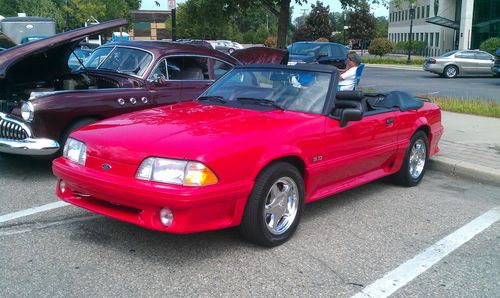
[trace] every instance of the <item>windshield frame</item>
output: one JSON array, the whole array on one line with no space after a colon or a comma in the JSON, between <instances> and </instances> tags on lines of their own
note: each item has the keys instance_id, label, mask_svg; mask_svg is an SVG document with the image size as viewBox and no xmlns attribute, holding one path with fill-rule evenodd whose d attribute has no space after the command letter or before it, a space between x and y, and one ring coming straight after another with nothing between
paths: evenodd
<instances>
[{"instance_id":1,"label":"windshield frame","mask_svg":"<svg viewBox=\"0 0 500 298\"><path fill-rule=\"evenodd\" d=\"M297 71L317 73L329 76L330 78L330 82L328 86L328 89L325 95L325 99L322 110L321 112L300 111L298 110L288 109L287 107L283 107L285 112L289 111L290 112L303 113L311 115L319 115L328 116L330 110L333 106L334 97L336 92L337 92L335 87L338 83L338 76L333 72L322 70L311 70L298 68L289 68L289 66L281 67L266 66L262 65L257 67L250 65L246 65L242 66L237 66L232 69L225 74L217 80L199 96L197 98L195 101L198 102L198 98L214 96L207 94L220 82L224 82L226 77L237 71L242 70L258 72L267 71L278 71L282 70L291 71ZM234 108L242 108L238 106L234 106Z\"/></svg>"},{"instance_id":2,"label":"windshield frame","mask_svg":"<svg viewBox=\"0 0 500 298\"><path fill-rule=\"evenodd\" d=\"M122 75L126 75L144 79L148 76L151 69L154 64L155 66L156 59L156 55L152 52L148 50L141 48L132 46L124 45L104 45L99 47L93 51L89 58L90 58L97 49L102 48L112 48L110 52L106 56L99 64L96 68L88 68L89 70L96 71L100 71L117 73ZM117 48L125 48L137 50L145 52L151 55L152 58L142 75L121 72L114 70L110 69L100 68L102 65L108 58Z\"/></svg>"}]
</instances>

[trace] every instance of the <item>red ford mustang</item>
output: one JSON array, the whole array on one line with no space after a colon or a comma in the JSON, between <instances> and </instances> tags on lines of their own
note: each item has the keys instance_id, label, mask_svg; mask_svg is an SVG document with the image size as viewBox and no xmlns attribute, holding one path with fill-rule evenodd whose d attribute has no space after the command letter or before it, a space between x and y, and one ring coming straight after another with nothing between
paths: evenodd
<instances>
[{"instance_id":1,"label":"red ford mustang","mask_svg":"<svg viewBox=\"0 0 500 298\"><path fill-rule=\"evenodd\" d=\"M403 92L364 95L359 92L337 92L338 73L336 67L321 65L300 65L294 66L256 65L235 68L214 84L198 100L123 115L90 125L72 133L65 146L63 156L54 161L53 170L58 179L57 194L62 200L98 213L147 228L173 233L189 233L238 226L243 236L256 243L268 246L280 245L292 236L299 222L304 204L391 174L395 181L405 186L414 186L420 182L425 172L428 158L438 152L438 142L443 132L440 109L437 105L418 100Z\"/></svg>"}]
</instances>

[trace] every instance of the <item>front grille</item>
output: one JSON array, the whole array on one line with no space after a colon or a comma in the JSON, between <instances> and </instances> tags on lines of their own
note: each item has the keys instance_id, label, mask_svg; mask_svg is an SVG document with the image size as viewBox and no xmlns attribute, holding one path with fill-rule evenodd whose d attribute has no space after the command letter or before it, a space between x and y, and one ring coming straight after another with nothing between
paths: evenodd
<instances>
[{"instance_id":1,"label":"front grille","mask_svg":"<svg viewBox=\"0 0 500 298\"><path fill-rule=\"evenodd\" d=\"M28 138L28 134L26 130L22 128L22 126L16 123L3 119L0 118L0 138L4 138L20 140Z\"/></svg>"}]
</instances>

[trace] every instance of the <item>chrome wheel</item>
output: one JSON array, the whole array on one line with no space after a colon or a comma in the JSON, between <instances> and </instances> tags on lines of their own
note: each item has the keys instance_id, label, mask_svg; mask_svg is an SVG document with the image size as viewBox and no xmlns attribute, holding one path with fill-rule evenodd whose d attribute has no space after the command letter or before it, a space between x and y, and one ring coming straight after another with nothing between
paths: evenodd
<instances>
[{"instance_id":1,"label":"chrome wheel","mask_svg":"<svg viewBox=\"0 0 500 298\"><path fill-rule=\"evenodd\" d=\"M424 169L426 161L426 143L422 139L418 139L414 144L411 151L409 161L409 168L408 166L410 176L414 179L418 179L422 173Z\"/></svg>"},{"instance_id":2,"label":"chrome wheel","mask_svg":"<svg viewBox=\"0 0 500 298\"><path fill-rule=\"evenodd\" d=\"M446 68L446 73L447 77L450 77L451 78L456 76L457 74L457 68L453 66L450 66Z\"/></svg>"},{"instance_id":3,"label":"chrome wheel","mask_svg":"<svg viewBox=\"0 0 500 298\"><path fill-rule=\"evenodd\" d=\"M274 182L267 194L263 214L266 226L269 232L275 235L280 235L286 232L292 225L297 215L299 203L299 191L297 186L293 179L288 177L283 177Z\"/></svg>"}]
</instances>

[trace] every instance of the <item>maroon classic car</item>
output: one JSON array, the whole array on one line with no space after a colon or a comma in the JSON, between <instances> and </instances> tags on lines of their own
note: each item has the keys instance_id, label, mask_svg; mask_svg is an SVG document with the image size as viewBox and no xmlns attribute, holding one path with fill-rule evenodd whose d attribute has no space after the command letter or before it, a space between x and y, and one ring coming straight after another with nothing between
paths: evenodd
<instances>
[{"instance_id":1,"label":"maroon classic car","mask_svg":"<svg viewBox=\"0 0 500 298\"><path fill-rule=\"evenodd\" d=\"M109 117L142 109L196 99L208 86L235 66L252 63L286 63L287 52L263 48L254 48L240 51L233 56L221 53L215 50L184 44L155 41L133 41L107 44L96 49L79 69L72 72L67 65L69 55L85 37L108 29L125 25L127 20L115 20L96 25L62 33L48 38L12 48L0 53L0 153L46 156L51 156L59 151L70 132L90 123Z\"/></svg>"}]
</instances>

